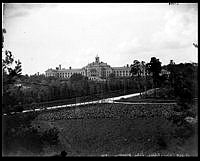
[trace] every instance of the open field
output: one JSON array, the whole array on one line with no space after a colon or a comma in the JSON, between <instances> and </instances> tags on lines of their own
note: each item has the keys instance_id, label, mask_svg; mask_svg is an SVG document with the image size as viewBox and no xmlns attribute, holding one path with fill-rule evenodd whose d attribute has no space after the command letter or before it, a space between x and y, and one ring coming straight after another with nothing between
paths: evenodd
<instances>
[{"instance_id":1,"label":"open field","mask_svg":"<svg viewBox=\"0 0 200 161\"><path fill-rule=\"evenodd\" d=\"M167 105L132 105L110 104L95 104L93 105L80 106L73 109L59 109L51 111L41 112L31 124L40 131L43 131L55 127L59 130L59 140L60 142L56 149L56 151L52 149L46 150L45 155L56 155L60 151L65 150L68 154L68 156L103 155L107 154L108 155L129 154L134 155L141 153L145 155L151 154L166 155L171 155L176 156L177 154L182 155L197 155L197 142L196 144L197 136L195 130L195 125L191 126L185 122L177 123L178 117L180 113L174 111L175 105L165 104Z\"/></svg>"}]
</instances>

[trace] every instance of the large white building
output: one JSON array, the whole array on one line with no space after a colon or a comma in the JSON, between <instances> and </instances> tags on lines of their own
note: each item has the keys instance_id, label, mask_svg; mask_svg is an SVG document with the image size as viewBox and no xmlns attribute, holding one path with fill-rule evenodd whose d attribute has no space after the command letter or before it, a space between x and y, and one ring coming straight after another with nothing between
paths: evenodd
<instances>
[{"instance_id":1,"label":"large white building","mask_svg":"<svg viewBox=\"0 0 200 161\"><path fill-rule=\"evenodd\" d=\"M78 73L88 77L88 79L93 80L104 80L109 77L109 76L112 72L115 76L116 77L127 77L131 76L130 71L131 69L129 65L127 65L123 67L112 67L106 63L100 61L98 56L96 56L94 62L90 63L86 66L82 68L78 69L72 69L71 67L68 69L61 68L61 65L59 65L59 67L55 69L48 69L45 73L47 77L49 76L53 76L61 78L70 78L73 74Z\"/></svg>"}]
</instances>

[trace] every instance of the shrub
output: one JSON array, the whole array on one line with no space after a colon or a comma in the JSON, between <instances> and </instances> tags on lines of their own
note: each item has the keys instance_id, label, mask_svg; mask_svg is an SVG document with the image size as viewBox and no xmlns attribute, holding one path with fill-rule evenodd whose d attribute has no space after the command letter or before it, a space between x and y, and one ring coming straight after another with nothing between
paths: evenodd
<instances>
[{"instance_id":1,"label":"shrub","mask_svg":"<svg viewBox=\"0 0 200 161\"><path fill-rule=\"evenodd\" d=\"M145 120L148 122L149 122L146 127L144 127L145 132L141 132L147 136L143 138L151 138L150 141L153 144L149 144L149 146L154 145L156 149L163 149L167 148L167 147L171 142L173 138L173 133L175 132L176 126L170 121L160 117L155 118Z\"/></svg>"},{"instance_id":2,"label":"shrub","mask_svg":"<svg viewBox=\"0 0 200 161\"><path fill-rule=\"evenodd\" d=\"M14 155L19 150L23 155L36 154L40 154L38 153L42 152L42 144L40 136L40 133L35 128L31 127L21 127L17 128L12 128L8 131L7 132L8 136L4 136L4 144L3 152L4 150L4 155L8 155L11 153Z\"/></svg>"},{"instance_id":3,"label":"shrub","mask_svg":"<svg viewBox=\"0 0 200 161\"><path fill-rule=\"evenodd\" d=\"M20 149L24 149L29 150L23 153L25 153L29 152L32 153L36 153L41 152L42 149L41 144L40 135L37 130L32 127L31 126L31 121L38 115L35 113L21 113L23 114L18 114L10 116L3 116L2 120L3 124L2 135L3 133L3 151L4 155L8 155L10 153L14 154L16 150Z\"/></svg>"},{"instance_id":4,"label":"shrub","mask_svg":"<svg viewBox=\"0 0 200 161\"><path fill-rule=\"evenodd\" d=\"M50 129L45 131L42 135L41 138L45 145L45 143L47 143L51 145L55 145L58 144L59 139L58 141L59 134L58 136L59 132L59 130L55 127L54 127Z\"/></svg>"},{"instance_id":5,"label":"shrub","mask_svg":"<svg viewBox=\"0 0 200 161\"><path fill-rule=\"evenodd\" d=\"M183 142L190 137L195 134L195 126L194 126L190 124L185 121L184 121L182 125L176 128L174 135L174 137L179 137L182 141Z\"/></svg>"},{"instance_id":6,"label":"shrub","mask_svg":"<svg viewBox=\"0 0 200 161\"><path fill-rule=\"evenodd\" d=\"M31 127L32 128L22 129L22 130L19 135L21 135L17 137L19 137L19 142L24 148L33 153L38 154L41 152L42 152L42 141L40 137L40 133L35 128Z\"/></svg>"}]
</instances>

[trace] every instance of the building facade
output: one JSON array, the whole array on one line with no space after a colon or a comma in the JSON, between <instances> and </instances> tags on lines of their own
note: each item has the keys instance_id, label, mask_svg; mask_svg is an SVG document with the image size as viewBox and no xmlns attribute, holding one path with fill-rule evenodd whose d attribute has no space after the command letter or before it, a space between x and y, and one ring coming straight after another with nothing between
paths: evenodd
<instances>
[{"instance_id":1,"label":"building facade","mask_svg":"<svg viewBox=\"0 0 200 161\"><path fill-rule=\"evenodd\" d=\"M100 62L100 60L98 56L96 56L94 62L90 63L84 67L79 69L72 69L70 66L69 69L61 68L61 65L55 69L49 69L46 71L45 72L46 77L51 76L62 78L66 78L66 79L70 78L73 74L80 74L84 76L88 77L89 80L94 80L101 81L107 79L111 73L116 77L127 77L131 76L130 71L131 69L129 65L122 67L112 67L106 63L102 62Z\"/></svg>"}]
</instances>

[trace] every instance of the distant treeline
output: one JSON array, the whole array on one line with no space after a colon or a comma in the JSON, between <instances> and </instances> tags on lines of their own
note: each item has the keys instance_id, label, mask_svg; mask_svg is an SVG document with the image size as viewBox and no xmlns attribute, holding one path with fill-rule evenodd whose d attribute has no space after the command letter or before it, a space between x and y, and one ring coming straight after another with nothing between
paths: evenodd
<instances>
[{"instance_id":1,"label":"distant treeline","mask_svg":"<svg viewBox=\"0 0 200 161\"><path fill-rule=\"evenodd\" d=\"M82 101L86 101L97 99L101 99L107 97L130 93L139 92L138 82L133 78L115 78L111 77L107 80L103 82L91 81L85 77L79 74L73 74L69 80L64 80L53 77L46 77L43 75L24 76L20 76L17 83L13 86L12 93L11 95L4 96L3 103L4 107L8 107L11 111L12 107L22 105L20 106L27 105L33 105L37 103L60 100L67 100L65 99L72 100L71 104L77 101L81 101L80 99L86 99ZM148 89L152 88L152 80L150 76L146 79L141 80L141 84L143 88L140 90L144 90L145 83Z\"/></svg>"}]
</instances>

